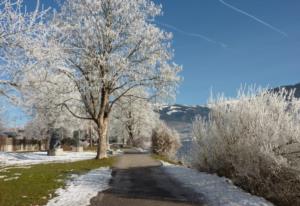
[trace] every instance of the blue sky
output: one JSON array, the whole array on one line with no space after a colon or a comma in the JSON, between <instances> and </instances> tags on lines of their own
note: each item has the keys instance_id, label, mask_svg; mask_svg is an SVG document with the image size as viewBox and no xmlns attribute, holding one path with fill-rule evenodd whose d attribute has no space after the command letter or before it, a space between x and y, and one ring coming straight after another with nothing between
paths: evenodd
<instances>
[{"instance_id":1,"label":"blue sky","mask_svg":"<svg viewBox=\"0 0 300 206\"><path fill-rule=\"evenodd\" d=\"M166 28L174 33L175 62L183 65L184 70L182 74L185 79L179 90L179 94L177 98L177 103L194 104L201 104L206 103L211 87L214 92L223 92L228 95L234 95L241 84L255 84L270 87L300 82L300 1L296 0L228 0L226 2L261 19L279 29L285 32L287 37L261 23L224 5L218 0L160 0L163 6L164 16L158 19L159 21L176 27L186 32L201 34L227 45L226 48L214 43L209 42L197 37L193 37L169 28Z\"/></svg>"},{"instance_id":2,"label":"blue sky","mask_svg":"<svg viewBox=\"0 0 300 206\"><path fill-rule=\"evenodd\" d=\"M240 13L226 5L219 0L154 0L163 5L164 16L157 18L157 25L174 34L173 45L175 52L175 62L183 66L182 75L184 79L180 87L176 102L184 104L206 104L211 89L215 92L223 92L230 96L234 95L241 84L253 84L272 87L300 82L300 0L224 0L223 2L239 9ZM46 6L56 7L53 0L40 0ZM33 0L24 0L29 7L33 7Z\"/></svg>"}]
</instances>

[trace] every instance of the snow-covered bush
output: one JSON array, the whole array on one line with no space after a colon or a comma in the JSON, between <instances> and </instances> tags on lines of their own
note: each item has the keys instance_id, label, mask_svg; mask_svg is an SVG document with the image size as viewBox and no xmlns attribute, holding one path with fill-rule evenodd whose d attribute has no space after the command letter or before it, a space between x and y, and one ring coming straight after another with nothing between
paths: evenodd
<instances>
[{"instance_id":1,"label":"snow-covered bush","mask_svg":"<svg viewBox=\"0 0 300 206\"><path fill-rule=\"evenodd\" d=\"M169 128L166 124L161 122L153 132L152 135L152 145L153 153L167 157L171 159L175 157L177 151L180 147L181 145L179 135L176 130Z\"/></svg>"},{"instance_id":2,"label":"snow-covered bush","mask_svg":"<svg viewBox=\"0 0 300 206\"><path fill-rule=\"evenodd\" d=\"M229 177L237 184L251 192L265 197L279 205L300 205L300 176L299 168L293 168L288 159L285 158L285 148L289 145L300 141L300 123L299 116L300 106L298 100L293 97L293 93L288 93L283 90L277 93L273 93L265 89L250 89L248 93L243 90L239 92L237 99L227 99L221 96L211 101L209 105L211 110L209 119L197 118L194 123L194 133L196 145L194 149L193 162L199 169L210 172L215 172L223 176Z\"/></svg>"}]
</instances>

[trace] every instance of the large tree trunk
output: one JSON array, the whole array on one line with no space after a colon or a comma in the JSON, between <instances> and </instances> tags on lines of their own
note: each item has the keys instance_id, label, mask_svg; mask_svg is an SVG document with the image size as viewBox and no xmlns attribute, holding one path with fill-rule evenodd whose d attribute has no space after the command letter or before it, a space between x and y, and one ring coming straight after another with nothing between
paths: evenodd
<instances>
[{"instance_id":1,"label":"large tree trunk","mask_svg":"<svg viewBox=\"0 0 300 206\"><path fill-rule=\"evenodd\" d=\"M98 137L97 154L96 159L102 159L107 157L107 141L108 121L108 117L103 117L103 118L99 120L98 129L97 127Z\"/></svg>"},{"instance_id":2,"label":"large tree trunk","mask_svg":"<svg viewBox=\"0 0 300 206\"><path fill-rule=\"evenodd\" d=\"M127 124L128 138L128 142L126 143L130 146L134 146L134 140L133 127L132 120L133 122L132 117L132 112L130 111L128 112L128 116L129 122ZM131 108L131 102L130 100L129 104L130 110Z\"/></svg>"},{"instance_id":3,"label":"large tree trunk","mask_svg":"<svg viewBox=\"0 0 300 206\"><path fill-rule=\"evenodd\" d=\"M128 125L127 127L128 135L128 140L127 144L130 146L134 146L134 136L133 132L132 125Z\"/></svg>"},{"instance_id":4,"label":"large tree trunk","mask_svg":"<svg viewBox=\"0 0 300 206\"><path fill-rule=\"evenodd\" d=\"M97 127L98 137L97 154L96 159L102 159L107 157L107 148L108 150L107 143L108 128L109 118L109 112L110 114L108 107L109 109L109 97L103 88L101 96L101 105L100 114L97 120Z\"/></svg>"}]
</instances>

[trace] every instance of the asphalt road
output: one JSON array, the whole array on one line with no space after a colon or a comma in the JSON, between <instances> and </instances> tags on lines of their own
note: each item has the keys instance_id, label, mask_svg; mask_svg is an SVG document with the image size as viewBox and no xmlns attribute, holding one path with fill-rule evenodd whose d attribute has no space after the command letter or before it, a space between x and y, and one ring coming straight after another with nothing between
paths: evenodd
<instances>
[{"instance_id":1,"label":"asphalt road","mask_svg":"<svg viewBox=\"0 0 300 206\"><path fill-rule=\"evenodd\" d=\"M165 173L159 161L155 160L146 154L125 154L127 155L120 156L117 162L114 166L110 183L110 189L100 193L95 197L91 199L91 206L181 206L202 205L197 194L187 188L182 187L177 181Z\"/></svg>"}]
</instances>

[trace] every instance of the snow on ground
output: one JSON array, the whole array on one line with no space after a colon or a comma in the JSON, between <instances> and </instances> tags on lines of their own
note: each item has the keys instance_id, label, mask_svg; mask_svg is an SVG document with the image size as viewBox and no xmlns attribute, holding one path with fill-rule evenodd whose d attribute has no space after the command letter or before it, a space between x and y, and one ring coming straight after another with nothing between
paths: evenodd
<instances>
[{"instance_id":1,"label":"snow on ground","mask_svg":"<svg viewBox=\"0 0 300 206\"><path fill-rule=\"evenodd\" d=\"M39 164L43 163L58 162L69 162L94 158L97 154L94 152L65 152L61 155L57 156L47 156L47 152L36 152L16 153L14 152L10 153L4 152L0 152L0 167L6 166L25 165Z\"/></svg>"},{"instance_id":2,"label":"snow on ground","mask_svg":"<svg viewBox=\"0 0 300 206\"><path fill-rule=\"evenodd\" d=\"M47 206L72 206L79 205L84 206L89 205L90 199L98 194L98 192L108 189L109 181L111 177L111 169L107 168L98 168L100 169L93 170L83 175L77 176L68 181L65 189L60 188L55 192L58 196L52 199L48 202Z\"/></svg>"},{"instance_id":3,"label":"snow on ground","mask_svg":"<svg viewBox=\"0 0 300 206\"><path fill-rule=\"evenodd\" d=\"M229 179L197 171L197 170L187 168L179 166L172 165L168 163L163 162L163 168L166 172L168 174L176 179L184 186L193 190L203 197L205 202L207 206L273 206L273 204L260 197L252 195L233 185Z\"/></svg>"}]
</instances>

